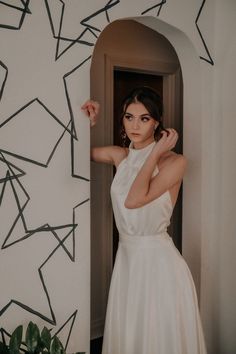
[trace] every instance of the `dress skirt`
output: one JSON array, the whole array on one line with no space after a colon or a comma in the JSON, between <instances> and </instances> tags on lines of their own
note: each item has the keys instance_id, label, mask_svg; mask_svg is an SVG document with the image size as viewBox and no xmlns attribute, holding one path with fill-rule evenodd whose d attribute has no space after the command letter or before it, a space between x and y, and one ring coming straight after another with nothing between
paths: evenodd
<instances>
[{"instance_id":1,"label":"dress skirt","mask_svg":"<svg viewBox=\"0 0 236 354\"><path fill-rule=\"evenodd\" d=\"M157 235L139 236L121 235L111 282L107 311L102 354L205 354L206 350L195 287L191 273L184 259L177 249L168 233L164 232Z\"/></svg>"}]
</instances>

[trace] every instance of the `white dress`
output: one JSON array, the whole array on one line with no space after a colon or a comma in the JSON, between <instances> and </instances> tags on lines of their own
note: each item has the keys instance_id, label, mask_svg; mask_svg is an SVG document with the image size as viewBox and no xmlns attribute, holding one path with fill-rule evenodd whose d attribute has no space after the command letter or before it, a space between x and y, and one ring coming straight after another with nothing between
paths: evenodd
<instances>
[{"instance_id":1,"label":"white dress","mask_svg":"<svg viewBox=\"0 0 236 354\"><path fill-rule=\"evenodd\" d=\"M191 273L184 259L175 246L171 238L166 231L169 224L173 209L169 191L143 207L134 209L128 209L124 207L124 201L132 183L142 165L154 146L155 141L144 148L136 150L130 146L128 156L119 164L111 188L111 195L115 219L119 234L119 244L110 287L105 326L102 354L206 354L206 350L195 287ZM158 173L157 169L154 174Z\"/></svg>"}]
</instances>

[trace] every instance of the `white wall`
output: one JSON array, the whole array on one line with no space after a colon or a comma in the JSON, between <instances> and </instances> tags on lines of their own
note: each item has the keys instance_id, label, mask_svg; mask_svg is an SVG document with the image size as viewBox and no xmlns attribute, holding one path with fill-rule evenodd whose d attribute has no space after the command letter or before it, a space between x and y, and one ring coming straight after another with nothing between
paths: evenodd
<instances>
[{"instance_id":1,"label":"white wall","mask_svg":"<svg viewBox=\"0 0 236 354\"><path fill-rule=\"evenodd\" d=\"M235 23L236 15L236 5L234 1L217 2L215 7L214 28L214 40L213 44L215 56L215 64L212 74L205 77L205 86L203 90L205 107L208 113L203 132L204 139L205 163L205 190L210 192L205 195L204 218L204 232L203 245L205 274L203 274L202 293L203 316L210 318L211 312L212 328L208 327L209 338L211 337L212 346L216 352L225 353L235 353L236 347L235 331L236 327L236 288L235 271L236 267L235 256L236 245L235 234L236 227L235 218L235 178L236 174L235 159L236 144L234 134L236 128L235 113L235 69L236 47L235 37L236 27Z\"/></svg>"},{"instance_id":2,"label":"white wall","mask_svg":"<svg viewBox=\"0 0 236 354\"><path fill-rule=\"evenodd\" d=\"M194 198L189 206L191 213L189 221L196 236L197 253L201 260L201 277L195 278L200 285L200 305L209 353L230 354L236 352L235 331L236 324L235 303L235 219L234 215L235 175L234 154L235 150L234 81L236 4L234 0L205 1L198 23L215 65L199 58L209 58L194 22L203 2L195 0L165 2L158 17L172 27L169 36L180 45L179 52L181 57L181 38L188 38L189 63L185 63L185 79L195 75L196 80L191 83L194 94L186 103L185 110L192 118L198 112L196 120L185 120L186 153L191 145L189 136L193 136L189 167L186 183L190 192L191 185L198 186L194 191ZM73 111L79 140L75 142L75 173L89 179L89 136L88 123L79 110L79 106L89 95L89 59L80 66L92 53L96 38L109 21L104 10L108 11L110 22L119 18L141 16L143 12L157 4L155 0L115 1L65 2L65 7L61 37L78 38L86 42L76 42L55 61L56 39L53 38L46 6L47 2L32 0L29 4L32 14L26 14L20 29L0 28L0 88L2 95L0 106L0 124L13 115L31 100L38 97L50 111L65 125L69 123ZM1 246L20 210L16 195L20 198L22 207L27 199L19 180L31 197L23 212L27 226L31 230L48 223L52 226L65 225L58 233L58 238L66 234L65 224L72 224L73 207L89 197L89 181L71 177L70 132L65 132L47 168L10 155L6 151L15 153L35 161L45 162L64 129L44 108L35 102L21 111L0 128L0 147L8 161L26 172L26 176L15 176L21 173L17 168L0 161L1 171L0 210ZM1 324L9 331L20 321L25 323L30 318L46 326L51 315L48 302L38 276L38 268L58 244L54 234L46 229L1 250L1 299L0 304ZM55 331L59 329L73 311L78 310L70 341L70 350L89 350L89 203L85 203L75 210L77 227L75 233L76 257L75 262L71 262L61 245L43 268L43 274L57 322ZM14 26L19 24L21 13L0 3L0 23ZM49 2L57 36L63 2ZM188 260L194 275L199 273L195 267L194 244L185 233L187 249L191 251ZM19 220L7 242L19 239L26 235L23 221ZM13 303L3 312L5 306L12 298L35 310L34 314ZM67 73L66 79L72 111L70 111L62 77ZM156 17L159 8L154 8L144 15ZM74 42L60 40L61 50ZM7 81L2 91L5 74L5 65L8 69ZM37 316L36 310L47 317L44 321ZM191 74L192 62L198 70ZM3 192L4 180L7 176L7 181ZM183 37L179 36L178 30L183 33Z\"/></svg>"}]
</instances>

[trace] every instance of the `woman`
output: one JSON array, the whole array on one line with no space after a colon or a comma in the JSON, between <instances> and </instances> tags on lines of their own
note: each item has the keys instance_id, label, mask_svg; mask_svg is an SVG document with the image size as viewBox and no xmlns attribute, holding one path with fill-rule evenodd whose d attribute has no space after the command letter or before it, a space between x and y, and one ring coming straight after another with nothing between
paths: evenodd
<instances>
[{"instance_id":1,"label":"woman","mask_svg":"<svg viewBox=\"0 0 236 354\"><path fill-rule=\"evenodd\" d=\"M168 234L167 229L178 195L186 167L186 157L171 151L175 146L178 139L178 133L173 129L164 129L162 123L162 104L160 98L155 91L147 87L141 87L133 90L124 100L122 106L122 137L130 140L130 148L115 146L93 148L91 156L93 161L110 163L116 166L116 173L111 186L111 195L114 214L119 234L119 245L112 277L109 295L103 344L103 354L205 354L206 351L195 287L189 268ZM99 103L89 100L82 107L89 118L92 126L96 123L99 110Z\"/></svg>"}]
</instances>

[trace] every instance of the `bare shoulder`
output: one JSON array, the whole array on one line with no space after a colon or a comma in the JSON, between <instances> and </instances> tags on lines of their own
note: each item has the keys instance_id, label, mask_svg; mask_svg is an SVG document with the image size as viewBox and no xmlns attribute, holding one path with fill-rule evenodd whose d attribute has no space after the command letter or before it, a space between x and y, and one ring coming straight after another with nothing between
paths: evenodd
<instances>
[{"instance_id":1,"label":"bare shoulder","mask_svg":"<svg viewBox=\"0 0 236 354\"><path fill-rule=\"evenodd\" d=\"M123 159L127 157L128 153L128 148L124 147L122 147L114 145L113 147L112 145L113 151L112 150L114 165L117 167Z\"/></svg>"},{"instance_id":2,"label":"bare shoulder","mask_svg":"<svg viewBox=\"0 0 236 354\"><path fill-rule=\"evenodd\" d=\"M187 164L187 159L184 155L175 153L174 151L169 151L162 155L159 161L159 163L158 165L160 169L164 168L164 167L172 165L173 163L177 166L181 167L185 169L185 168Z\"/></svg>"},{"instance_id":3,"label":"bare shoulder","mask_svg":"<svg viewBox=\"0 0 236 354\"><path fill-rule=\"evenodd\" d=\"M127 154L127 149L124 147L123 147L116 145L112 145L111 147L110 145L110 150L116 160L117 159L124 158Z\"/></svg>"},{"instance_id":4,"label":"bare shoulder","mask_svg":"<svg viewBox=\"0 0 236 354\"><path fill-rule=\"evenodd\" d=\"M113 164L113 165L117 166L123 158L125 158L127 154L126 148L114 145L108 145L110 146L96 147L92 148L92 150L91 157L93 161L98 162Z\"/></svg>"}]
</instances>

